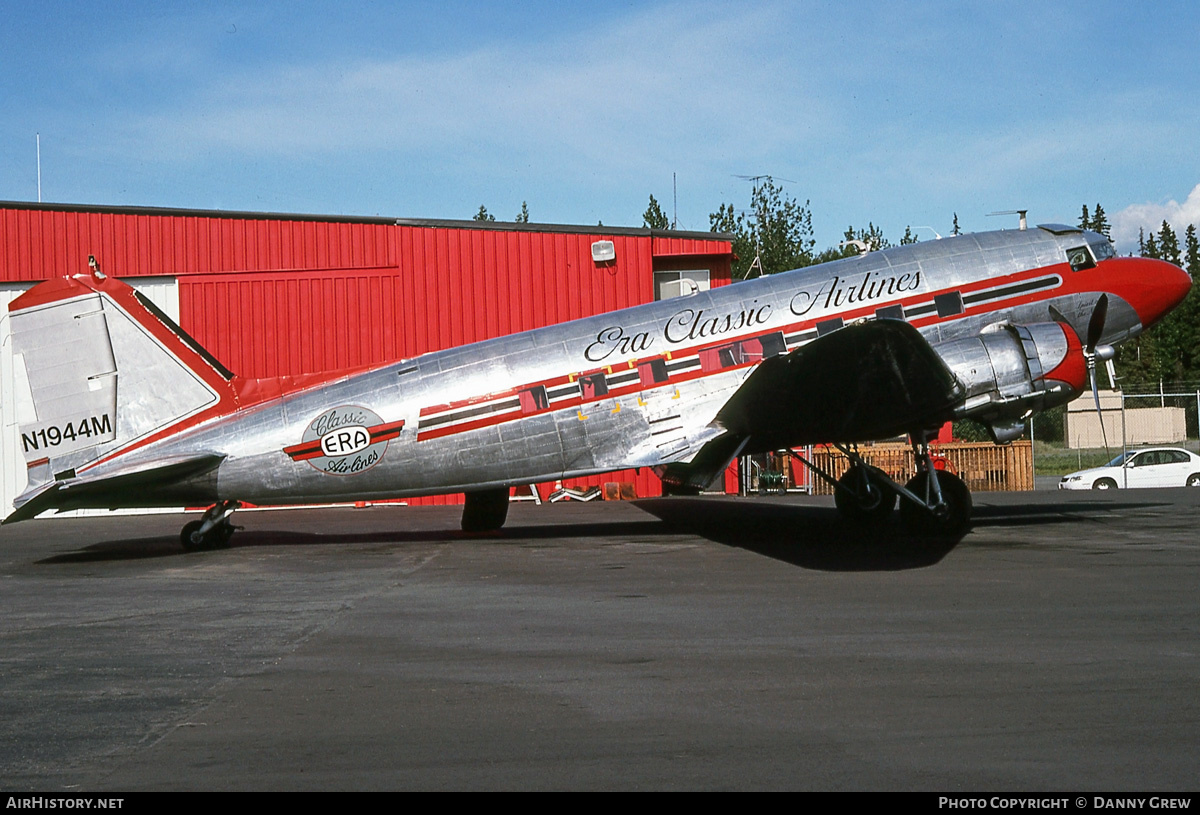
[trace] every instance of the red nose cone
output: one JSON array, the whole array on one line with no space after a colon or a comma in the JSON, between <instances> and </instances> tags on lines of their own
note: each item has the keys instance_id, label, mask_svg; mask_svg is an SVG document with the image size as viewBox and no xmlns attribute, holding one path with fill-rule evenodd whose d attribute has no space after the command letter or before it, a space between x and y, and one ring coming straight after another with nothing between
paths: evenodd
<instances>
[{"instance_id":1,"label":"red nose cone","mask_svg":"<svg viewBox=\"0 0 1200 815\"><path fill-rule=\"evenodd\" d=\"M1109 261L1122 263L1124 273L1120 296L1132 305L1144 327L1148 327L1161 319L1186 297L1192 285L1191 277L1180 268L1165 261L1146 258L1126 258Z\"/></svg>"}]
</instances>

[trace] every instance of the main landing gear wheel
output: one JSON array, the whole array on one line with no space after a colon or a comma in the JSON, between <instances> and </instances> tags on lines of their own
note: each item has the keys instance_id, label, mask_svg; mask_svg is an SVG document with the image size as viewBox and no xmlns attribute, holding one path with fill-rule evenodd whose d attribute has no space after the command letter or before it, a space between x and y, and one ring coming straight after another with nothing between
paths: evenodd
<instances>
[{"instance_id":1,"label":"main landing gear wheel","mask_svg":"<svg viewBox=\"0 0 1200 815\"><path fill-rule=\"evenodd\" d=\"M865 468L853 465L838 481L834 494L835 505L845 520L857 523L880 523L887 519L896 507L897 497L895 493L885 488L875 479L871 478Z\"/></svg>"},{"instance_id":2,"label":"main landing gear wheel","mask_svg":"<svg viewBox=\"0 0 1200 815\"><path fill-rule=\"evenodd\" d=\"M903 523L911 531L924 534L958 534L967 528L972 510L972 500L969 490L961 479L947 471L938 471L936 478L942 499L942 504L931 509L908 500L902 502L900 510ZM906 484L906 489L924 500L926 504L932 503L933 499L929 472L921 472Z\"/></svg>"}]
</instances>

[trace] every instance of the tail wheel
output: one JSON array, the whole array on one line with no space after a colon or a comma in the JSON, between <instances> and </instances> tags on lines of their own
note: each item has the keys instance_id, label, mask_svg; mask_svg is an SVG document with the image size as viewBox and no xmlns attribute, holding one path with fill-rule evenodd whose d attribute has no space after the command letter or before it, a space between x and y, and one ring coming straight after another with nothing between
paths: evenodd
<instances>
[{"instance_id":1,"label":"tail wheel","mask_svg":"<svg viewBox=\"0 0 1200 815\"><path fill-rule=\"evenodd\" d=\"M202 536L196 536L203 525L203 520L196 520L188 523L183 527L180 536L181 543L185 551L192 552L226 548L230 546L229 542L235 530L233 526L227 522L218 523Z\"/></svg>"},{"instance_id":2,"label":"tail wheel","mask_svg":"<svg viewBox=\"0 0 1200 815\"><path fill-rule=\"evenodd\" d=\"M900 507L902 521L907 528L916 533L949 535L964 532L968 527L973 506L970 491L960 478L945 471L938 471L937 482L942 496L942 505L931 509L928 505L933 499L929 474L924 472L917 475L905 485L908 490L925 501L926 505L919 505L906 499Z\"/></svg>"},{"instance_id":3,"label":"tail wheel","mask_svg":"<svg viewBox=\"0 0 1200 815\"><path fill-rule=\"evenodd\" d=\"M885 488L876 480L871 478L863 468L856 466L846 472L840 479L834 493L835 505L844 518L855 523L878 523L888 518L896 507L897 498L895 493Z\"/></svg>"}]
</instances>

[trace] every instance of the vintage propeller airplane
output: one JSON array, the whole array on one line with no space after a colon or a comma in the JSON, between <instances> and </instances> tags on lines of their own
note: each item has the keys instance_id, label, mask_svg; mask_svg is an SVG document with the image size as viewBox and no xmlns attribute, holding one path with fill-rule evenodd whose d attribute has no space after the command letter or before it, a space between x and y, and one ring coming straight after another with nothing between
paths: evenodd
<instances>
[{"instance_id":1,"label":"vintage propeller airplane","mask_svg":"<svg viewBox=\"0 0 1200 815\"><path fill-rule=\"evenodd\" d=\"M1016 439L1030 413L1064 403L1079 393L1115 344L1137 335L1185 298L1192 281L1182 269L1158 260L1118 257L1104 235L1053 225L965 235L884 250L422 356L370 369L296 378L252 380L234 376L143 296L98 269L41 283L10 303L16 374L36 417L18 425L30 483L5 524L55 509L212 505L180 534L187 549L221 547L233 532L229 517L242 503L279 504L364 500L464 492L463 529L488 531L504 524L511 486L629 468L654 467L669 493L706 487L738 455L823 442L838 444L854 462L836 490L838 508L850 519L873 520L890 514L901 497L903 518L922 530L957 531L968 522L972 499L961 479L933 468L927 446L930 430L953 418L970 417L985 423L998 443ZM904 486L862 461L853 444L908 433L921 471Z\"/></svg>"}]
</instances>

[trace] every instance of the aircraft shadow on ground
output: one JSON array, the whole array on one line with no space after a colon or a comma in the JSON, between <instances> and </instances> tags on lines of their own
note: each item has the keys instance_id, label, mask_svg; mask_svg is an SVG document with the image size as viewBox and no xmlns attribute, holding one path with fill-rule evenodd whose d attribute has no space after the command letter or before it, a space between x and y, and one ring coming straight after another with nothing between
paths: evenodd
<instances>
[{"instance_id":1,"label":"aircraft shadow on ground","mask_svg":"<svg viewBox=\"0 0 1200 815\"><path fill-rule=\"evenodd\" d=\"M740 548L803 568L828 571L882 571L920 568L937 563L959 543L963 535L943 536L920 536L907 533L896 519L877 525L858 525L846 522L834 508L762 501L716 501L700 498L673 497L638 501L638 505L671 527L685 530L717 543Z\"/></svg>"},{"instance_id":2,"label":"aircraft shadow on ground","mask_svg":"<svg viewBox=\"0 0 1200 815\"><path fill-rule=\"evenodd\" d=\"M481 545L591 538L650 538L687 532L719 544L736 547L803 568L831 571L880 571L918 568L935 564L959 544L964 535L931 537L908 534L896 518L879 526L859 526L845 522L833 507L757 500L753 501L673 497L641 499L635 505L659 520L509 526L498 533L470 534L451 528L399 529L359 533L282 530L239 531L232 539L232 548L289 546L396 545L423 543L477 542ZM1152 506L1143 502L1077 501L976 507L971 527L975 529L1077 523L1082 515L1100 518L1115 511ZM184 556L202 558L212 553L185 553L176 534L104 541L37 561L41 564L66 564Z\"/></svg>"},{"instance_id":3,"label":"aircraft shadow on ground","mask_svg":"<svg viewBox=\"0 0 1200 815\"><path fill-rule=\"evenodd\" d=\"M648 537L664 534L665 528L661 522L648 520L635 522L598 523L526 526L509 526L496 533L466 533L456 529L393 530L364 533L329 533L288 530L263 530L239 531L232 538L230 548L289 546L385 545L425 543L477 542L481 545L588 537L608 537L629 536ZM185 553L177 533L158 536L111 540L88 545L77 551L59 554L40 560L38 564L58 564L132 560L152 558L188 556L203 557L211 552Z\"/></svg>"}]
</instances>

